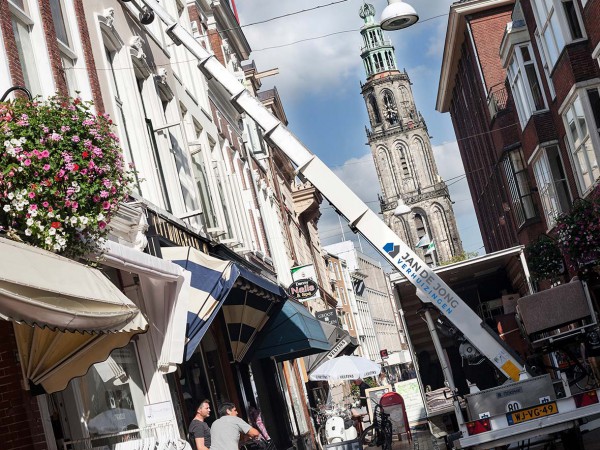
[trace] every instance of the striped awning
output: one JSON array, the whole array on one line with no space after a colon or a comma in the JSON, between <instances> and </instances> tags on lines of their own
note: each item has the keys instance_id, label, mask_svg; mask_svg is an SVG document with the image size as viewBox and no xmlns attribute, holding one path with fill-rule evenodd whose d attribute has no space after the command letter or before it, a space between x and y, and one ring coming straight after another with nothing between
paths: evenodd
<instances>
[{"instance_id":1,"label":"striped awning","mask_svg":"<svg viewBox=\"0 0 600 450\"><path fill-rule=\"evenodd\" d=\"M222 309L227 327L228 335L234 360L239 362L243 360L256 337L270 317L279 310L286 295L283 288L243 267L230 261L224 261L210 256L192 247L164 247L162 253L164 258L170 260L191 272L191 290L188 309L186 336L185 359L189 360L217 314Z\"/></svg>"}]
</instances>

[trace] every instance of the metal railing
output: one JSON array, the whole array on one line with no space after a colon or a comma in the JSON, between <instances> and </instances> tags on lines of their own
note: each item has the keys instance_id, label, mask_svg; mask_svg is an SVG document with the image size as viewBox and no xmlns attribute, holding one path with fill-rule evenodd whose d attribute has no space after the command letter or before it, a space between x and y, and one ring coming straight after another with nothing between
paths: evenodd
<instances>
[{"instance_id":1,"label":"metal railing","mask_svg":"<svg viewBox=\"0 0 600 450\"><path fill-rule=\"evenodd\" d=\"M495 118L497 114L504 111L508 109L508 92L504 83L500 83L489 88L489 92L487 97L487 101L491 119Z\"/></svg>"}]
</instances>

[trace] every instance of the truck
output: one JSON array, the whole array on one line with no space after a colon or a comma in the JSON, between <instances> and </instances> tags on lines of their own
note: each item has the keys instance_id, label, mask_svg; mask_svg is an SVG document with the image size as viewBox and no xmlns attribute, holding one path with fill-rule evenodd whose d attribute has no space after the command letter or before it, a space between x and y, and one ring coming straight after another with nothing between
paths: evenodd
<instances>
[{"instance_id":1,"label":"truck","mask_svg":"<svg viewBox=\"0 0 600 450\"><path fill-rule=\"evenodd\" d=\"M404 242L349 188L314 154L306 147L243 86L228 70L164 9L158 0L121 0L140 10L140 23L147 25L157 16L165 25L167 34L175 45L183 45L198 61L198 67L204 75L221 85L228 95L233 106L256 122L261 128L266 139L285 154L295 166L298 177L311 183L347 221L351 230L362 235L413 287L420 301L429 307L425 314L444 374L455 416L458 436L452 444L457 448L491 448L536 436L569 431L563 435L567 448L575 450L582 448L578 434L581 419L600 413L597 390L592 390L572 396L567 384L563 397L556 396L548 375L533 377L521 358L495 333L486 324L454 290ZM470 386L474 398L461 400L449 369L440 352L441 347L431 312L431 308L460 337L465 349L488 360L503 380L489 392ZM522 400L515 411L502 412L503 401L511 395L505 392L531 392L534 384L539 391L539 396ZM399 28L415 21L414 13L411 17L394 19ZM484 396L487 400L482 411L476 407ZM595 324L585 321L584 331ZM539 329L542 335L547 329ZM494 402L493 397L503 400Z\"/></svg>"}]
</instances>

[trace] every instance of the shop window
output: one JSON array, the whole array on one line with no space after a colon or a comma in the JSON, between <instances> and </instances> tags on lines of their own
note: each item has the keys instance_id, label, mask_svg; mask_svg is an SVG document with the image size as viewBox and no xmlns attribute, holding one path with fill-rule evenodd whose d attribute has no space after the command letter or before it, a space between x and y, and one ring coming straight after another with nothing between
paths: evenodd
<instances>
[{"instance_id":1,"label":"shop window","mask_svg":"<svg viewBox=\"0 0 600 450\"><path fill-rule=\"evenodd\" d=\"M135 345L131 343L124 347L113 351L107 360L93 365L85 375L71 381L65 390L50 396L49 407L55 437L59 442L60 448L71 448L74 444L70 441L76 441L81 448L110 448L130 435L139 437L138 431L146 427L144 410L145 400L145 391L138 362L138 357Z\"/></svg>"},{"instance_id":2,"label":"shop window","mask_svg":"<svg viewBox=\"0 0 600 450\"><path fill-rule=\"evenodd\" d=\"M519 227L524 224L526 220L534 218L536 214L531 191L527 175L527 170L521 148L510 152L503 160L505 172L512 200L515 218Z\"/></svg>"},{"instance_id":3,"label":"shop window","mask_svg":"<svg viewBox=\"0 0 600 450\"><path fill-rule=\"evenodd\" d=\"M572 161L576 171L581 194L585 194L595 183L600 176L600 170L598 166L598 162L600 151L600 88L596 86L577 90L574 98L562 114L567 134L567 141L572 157Z\"/></svg>"},{"instance_id":4,"label":"shop window","mask_svg":"<svg viewBox=\"0 0 600 450\"><path fill-rule=\"evenodd\" d=\"M568 212L570 207L570 201L564 168L561 160L558 146L554 145L540 150L539 156L533 161L533 169L547 225L549 229L553 228L556 223L556 218L561 214Z\"/></svg>"}]
</instances>

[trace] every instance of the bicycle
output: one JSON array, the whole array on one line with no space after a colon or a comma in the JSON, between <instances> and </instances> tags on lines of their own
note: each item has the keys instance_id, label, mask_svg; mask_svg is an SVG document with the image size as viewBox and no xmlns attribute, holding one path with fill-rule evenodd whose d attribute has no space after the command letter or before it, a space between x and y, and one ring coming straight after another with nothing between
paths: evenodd
<instances>
[{"instance_id":1,"label":"bicycle","mask_svg":"<svg viewBox=\"0 0 600 450\"><path fill-rule=\"evenodd\" d=\"M376 404L373 414L373 423L363 431L359 438L361 444L370 447L376 446L382 448L382 450L391 450L392 446L392 423L389 418L391 416L384 411L380 404Z\"/></svg>"},{"instance_id":2,"label":"bicycle","mask_svg":"<svg viewBox=\"0 0 600 450\"><path fill-rule=\"evenodd\" d=\"M575 380L575 384L579 389L583 391L590 390L598 386L598 382L595 377L590 365L587 360L579 361L579 362L573 369L573 379Z\"/></svg>"}]
</instances>

